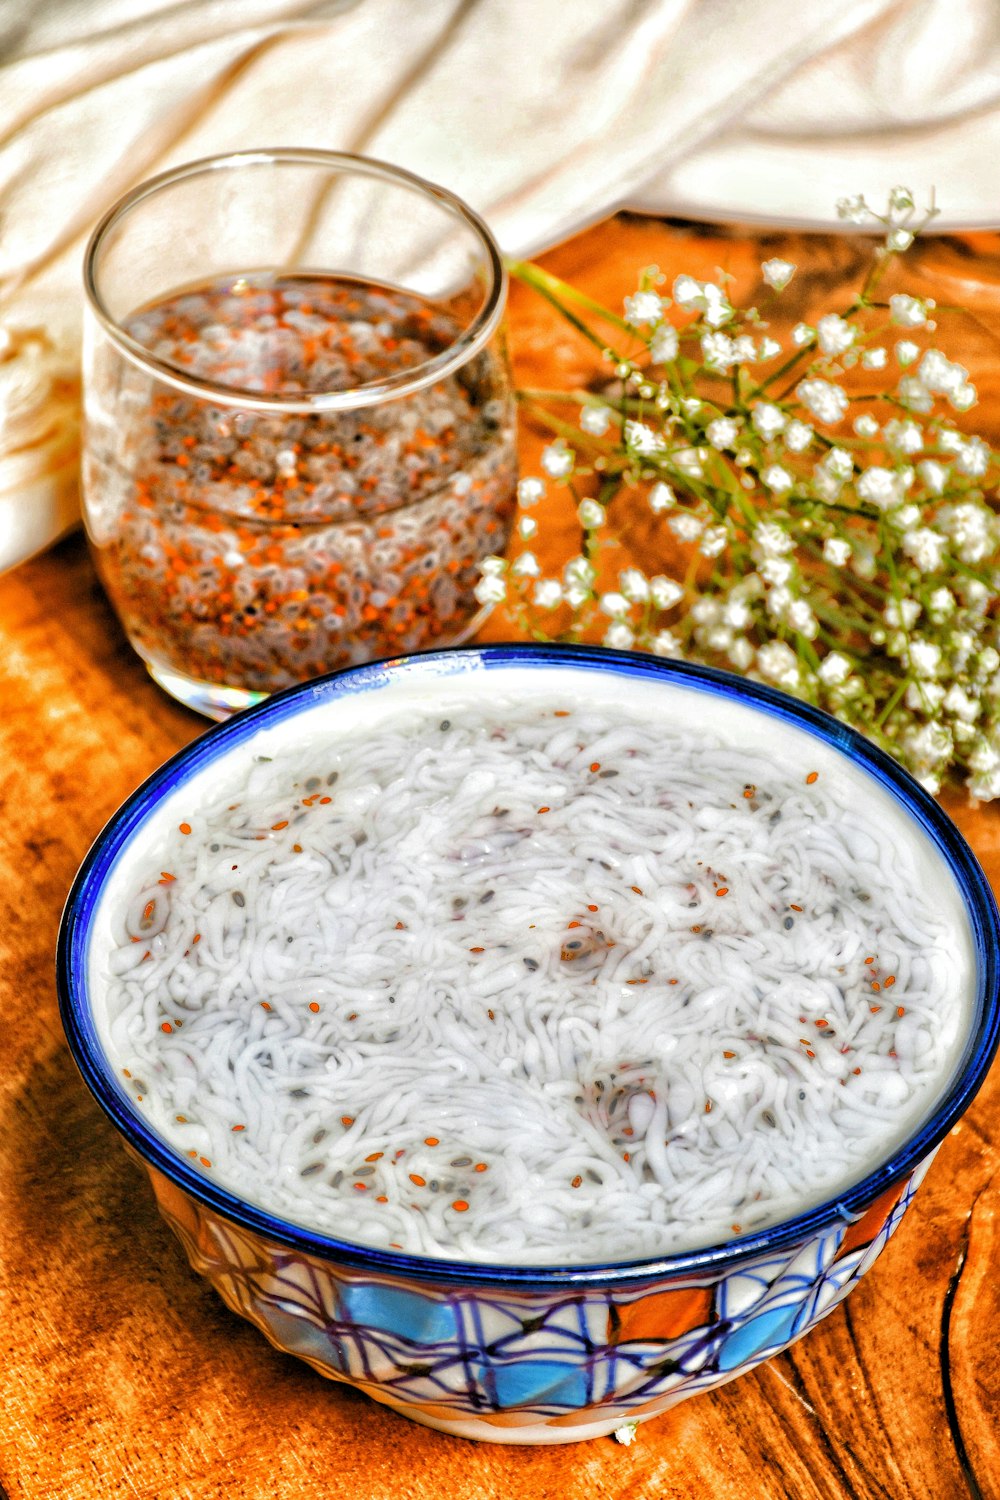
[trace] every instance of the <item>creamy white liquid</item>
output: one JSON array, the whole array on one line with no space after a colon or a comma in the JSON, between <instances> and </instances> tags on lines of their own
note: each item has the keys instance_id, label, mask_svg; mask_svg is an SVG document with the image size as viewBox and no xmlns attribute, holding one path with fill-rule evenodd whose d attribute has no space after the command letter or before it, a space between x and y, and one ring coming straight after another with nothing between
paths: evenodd
<instances>
[{"instance_id":1,"label":"creamy white liquid","mask_svg":"<svg viewBox=\"0 0 1000 1500\"><path fill-rule=\"evenodd\" d=\"M708 1245L772 1224L847 1189L889 1156L931 1109L951 1076L969 1026L972 943L958 889L930 842L875 781L829 747L756 711L690 688L599 677L591 673L510 668L430 679L424 671L389 690L333 700L320 689L307 719L265 731L167 799L142 842L115 867L95 925L90 976L100 1034L116 1073L148 1122L211 1179L282 1218L362 1244L493 1263L572 1264L645 1257Z\"/></svg>"}]
</instances>

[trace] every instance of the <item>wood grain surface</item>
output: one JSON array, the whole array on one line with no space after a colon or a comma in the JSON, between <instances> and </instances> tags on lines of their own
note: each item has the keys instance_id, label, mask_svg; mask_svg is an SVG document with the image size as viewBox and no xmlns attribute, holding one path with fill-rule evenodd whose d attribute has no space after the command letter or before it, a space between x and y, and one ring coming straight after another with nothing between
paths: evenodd
<instances>
[{"instance_id":1,"label":"wood grain surface","mask_svg":"<svg viewBox=\"0 0 1000 1500\"><path fill-rule=\"evenodd\" d=\"M61 906L77 865L105 819L140 780L205 726L156 689L128 648L77 536L0 582L0 1500L101 1500L438 1500L599 1500L772 1500L940 1500L1000 1496L1000 1223L1000 1078L996 1070L965 1119L946 1140L913 1208L876 1267L844 1304L788 1353L712 1394L693 1399L645 1426L629 1449L607 1439L549 1450L477 1445L422 1430L274 1350L194 1275L71 1063L57 1017L52 961ZM857 242L619 220L584 234L546 257L550 267L617 305L642 265L703 275L722 265L737 278L737 296L756 284L760 259L779 254L799 263L794 312L836 306L836 290L854 278L862 251ZM987 391L977 426L1000 429L997 337L1000 320L1000 252L995 236L927 245L918 272L940 299L973 304L961 356ZM540 386L594 377L590 351L529 295L515 288L511 310L512 341L522 381ZM946 803L1000 888L1000 807L971 809L954 796ZM552 501L543 531L555 546L574 524L564 503ZM525 466L532 467L540 439L525 431ZM500 615L485 634L501 639L513 629Z\"/></svg>"}]
</instances>

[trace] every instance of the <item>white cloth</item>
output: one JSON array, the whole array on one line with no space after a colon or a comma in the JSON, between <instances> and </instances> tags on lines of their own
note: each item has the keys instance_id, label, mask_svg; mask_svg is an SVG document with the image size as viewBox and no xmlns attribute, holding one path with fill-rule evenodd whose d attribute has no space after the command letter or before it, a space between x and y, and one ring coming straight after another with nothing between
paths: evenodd
<instances>
[{"instance_id":1,"label":"white cloth","mask_svg":"<svg viewBox=\"0 0 1000 1500\"><path fill-rule=\"evenodd\" d=\"M81 311L80 259L87 234L102 210L136 182L181 160L252 146L298 145L358 151L398 163L450 187L487 217L505 251L530 254L623 206L650 212L823 226L835 224L835 199L862 191L876 204L900 181L924 198L937 186L942 227L996 222L993 164L1000 152L1000 9L995 0L623 0L207 0L0 0L0 326L9 336L0 347L0 567L12 565L64 528L67 510L63 421L56 424L51 454L37 432L26 457L25 378L12 367L31 346L36 404L40 341L23 330L43 329L52 376L75 372ZM52 464L51 515L38 510Z\"/></svg>"}]
</instances>

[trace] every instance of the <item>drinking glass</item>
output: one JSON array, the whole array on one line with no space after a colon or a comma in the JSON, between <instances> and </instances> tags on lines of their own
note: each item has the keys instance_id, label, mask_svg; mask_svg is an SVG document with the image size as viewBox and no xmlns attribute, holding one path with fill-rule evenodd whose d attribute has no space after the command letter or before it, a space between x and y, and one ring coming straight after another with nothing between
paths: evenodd
<instances>
[{"instance_id":1,"label":"drinking glass","mask_svg":"<svg viewBox=\"0 0 1000 1500\"><path fill-rule=\"evenodd\" d=\"M131 643L160 687L194 709L219 719L284 687L339 667L468 640L483 614L474 592L483 556L504 550L512 523L516 474L514 405L503 334L506 281L497 247L486 225L454 195L394 166L342 153L272 149L217 157L182 165L139 186L112 208L95 231L86 254L84 518L98 573Z\"/></svg>"}]
</instances>

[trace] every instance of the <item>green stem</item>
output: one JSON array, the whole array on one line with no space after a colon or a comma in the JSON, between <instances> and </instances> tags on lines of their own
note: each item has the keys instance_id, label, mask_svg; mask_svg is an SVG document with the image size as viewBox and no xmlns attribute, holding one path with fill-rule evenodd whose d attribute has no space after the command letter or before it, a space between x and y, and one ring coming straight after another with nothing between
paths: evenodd
<instances>
[{"instance_id":1,"label":"green stem","mask_svg":"<svg viewBox=\"0 0 1000 1500\"><path fill-rule=\"evenodd\" d=\"M589 296L532 262L516 261L506 263L509 274L537 291L567 316L571 316L562 305L561 299L578 305L593 313L604 321L630 335L636 336L636 331L626 320Z\"/></svg>"},{"instance_id":2,"label":"green stem","mask_svg":"<svg viewBox=\"0 0 1000 1500\"><path fill-rule=\"evenodd\" d=\"M892 712L900 702L909 684L909 677L904 677L900 681L875 721L875 728L882 730Z\"/></svg>"}]
</instances>

